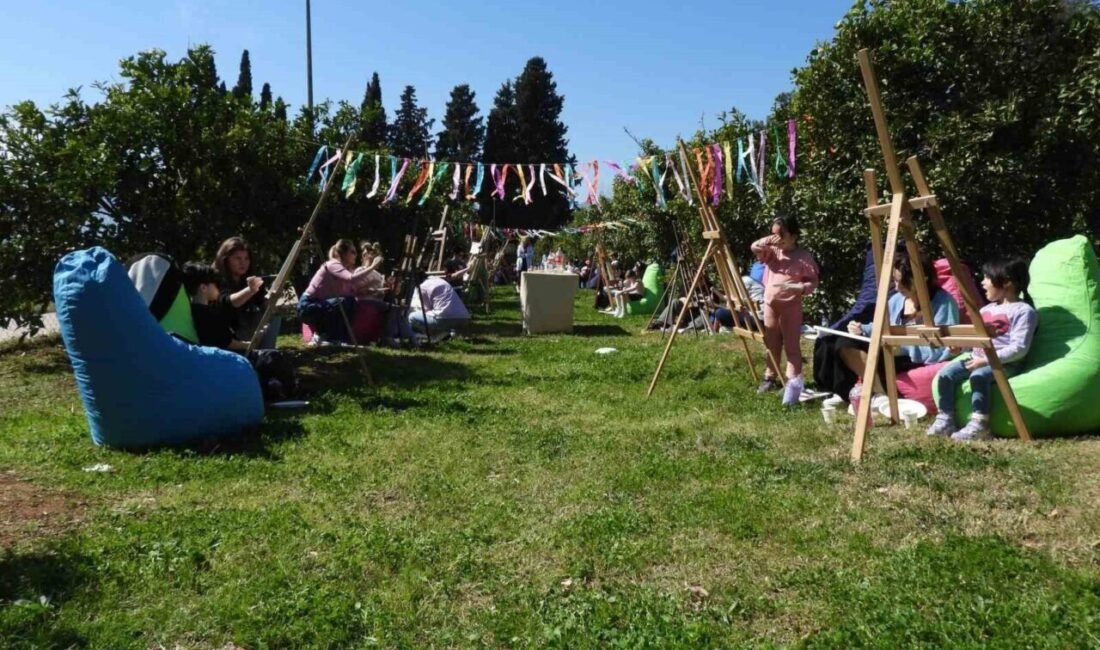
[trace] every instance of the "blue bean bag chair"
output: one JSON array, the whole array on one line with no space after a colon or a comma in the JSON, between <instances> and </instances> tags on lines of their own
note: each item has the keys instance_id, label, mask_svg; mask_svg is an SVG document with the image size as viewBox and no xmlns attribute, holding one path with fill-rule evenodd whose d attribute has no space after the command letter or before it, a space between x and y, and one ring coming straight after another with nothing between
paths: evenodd
<instances>
[{"instance_id":1,"label":"blue bean bag chair","mask_svg":"<svg viewBox=\"0 0 1100 650\"><path fill-rule=\"evenodd\" d=\"M98 247L70 253L61 259L54 271L54 299L62 337L72 364L78 388L87 413L93 443L122 448L142 448L182 444L206 438L230 435L259 424L263 416L263 402L257 375L244 357L227 351L189 344L166 333L155 319L127 275L126 269L105 249Z\"/></svg>"}]
</instances>

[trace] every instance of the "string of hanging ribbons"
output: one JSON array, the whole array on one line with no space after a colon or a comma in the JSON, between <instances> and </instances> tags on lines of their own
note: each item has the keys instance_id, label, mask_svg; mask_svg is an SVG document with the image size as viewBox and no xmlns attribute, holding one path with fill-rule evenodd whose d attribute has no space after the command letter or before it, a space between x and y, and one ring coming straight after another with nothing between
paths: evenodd
<instances>
[{"instance_id":1,"label":"string of hanging ribbons","mask_svg":"<svg viewBox=\"0 0 1100 650\"><path fill-rule=\"evenodd\" d=\"M398 202L424 204L436 189L451 184L447 197L452 200L474 201L482 190L490 190L490 197L531 204L540 192L546 197L551 189L561 186L574 206L581 203L581 192L585 193L583 203L598 207L601 161L597 159L576 165L568 162L520 163L450 162L431 159L421 160L342 149L322 144L314 156L305 179L306 184L318 177L322 186L338 162L343 158L345 173L340 189L348 199L359 189L361 173L367 198L379 197L383 204ZM797 137L796 120L787 121L787 147L784 153L779 127L773 127L771 141L766 130L730 141L712 143L692 148L693 161L675 151L640 157L631 163L603 160L604 167L618 179L631 184L651 184L656 191L656 207L665 208L669 199L679 197L691 204L695 202L689 184L689 166L694 164L704 196L716 206L724 196L732 200L735 183L747 182L764 199L769 169L780 179L795 178ZM410 183L412 187L401 197L401 187ZM390 178L382 191L383 176ZM374 179L368 183L371 165ZM769 161L769 143L772 155Z\"/></svg>"}]
</instances>

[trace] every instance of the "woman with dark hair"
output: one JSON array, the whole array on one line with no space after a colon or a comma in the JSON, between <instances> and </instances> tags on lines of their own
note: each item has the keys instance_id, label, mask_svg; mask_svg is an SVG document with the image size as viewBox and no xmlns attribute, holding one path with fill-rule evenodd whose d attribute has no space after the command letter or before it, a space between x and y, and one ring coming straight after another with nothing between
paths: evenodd
<instances>
[{"instance_id":1,"label":"woman with dark hair","mask_svg":"<svg viewBox=\"0 0 1100 650\"><path fill-rule=\"evenodd\" d=\"M989 303L981 309L982 319L992 336L993 349L1002 364L1005 375L1010 377L1018 373L1033 341L1038 324L1038 315L1027 292L1031 280L1027 261L1021 258L1007 258L989 262L983 266L984 277L982 285ZM961 357L940 369L935 379L938 389L937 408L939 412L934 422L927 430L927 435L948 436L957 441L972 441L990 437L991 390L994 379L985 348L973 347L968 357ZM964 382L969 382L971 388L972 414L966 425L958 430L955 425L956 389Z\"/></svg>"},{"instance_id":2,"label":"woman with dark hair","mask_svg":"<svg viewBox=\"0 0 1100 650\"><path fill-rule=\"evenodd\" d=\"M227 313L231 314L231 324L235 338L246 341L250 340L261 320L267 305L267 294L263 287L264 281L260 276L251 275L251 252L245 240L240 235L224 240L217 250L213 266L220 276L220 295L219 300ZM276 341L281 324L281 317L273 317L258 347L265 349L276 347Z\"/></svg>"},{"instance_id":3,"label":"woman with dark hair","mask_svg":"<svg viewBox=\"0 0 1100 650\"><path fill-rule=\"evenodd\" d=\"M926 322L921 310L913 280L913 264L906 250L900 250L895 257L892 274L895 292L889 299L887 305L888 323L893 326L919 325ZM846 398L853 387L864 375L869 345L863 341L837 336L833 342L835 356L840 362L832 374L832 385L818 387L833 392L842 400ZM931 291L932 323L937 326L957 325L960 318L958 305L948 293L934 284L934 272L930 262L922 257L920 264ZM894 361L896 372L905 372L914 368L943 361L949 357L948 348L910 345L896 347ZM850 334L867 337L871 335L872 324L851 321L846 328ZM878 366L874 391L883 394L884 366ZM840 400L833 398L834 404Z\"/></svg>"}]
</instances>

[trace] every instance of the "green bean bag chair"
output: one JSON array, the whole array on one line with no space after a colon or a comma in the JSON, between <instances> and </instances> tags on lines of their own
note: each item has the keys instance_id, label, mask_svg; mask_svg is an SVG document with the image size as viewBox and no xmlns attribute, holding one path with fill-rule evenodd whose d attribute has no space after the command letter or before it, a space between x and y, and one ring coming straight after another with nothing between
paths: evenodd
<instances>
[{"instance_id":1,"label":"green bean bag chair","mask_svg":"<svg viewBox=\"0 0 1100 650\"><path fill-rule=\"evenodd\" d=\"M651 314L655 311L663 290L664 277L660 265L654 263L648 265L643 275L642 282L645 289L645 295L641 300L628 302L626 306L628 315L646 315Z\"/></svg>"},{"instance_id":2,"label":"green bean bag chair","mask_svg":"<svg viewBox=\"0 0 1100 650\"><path fill-rule=\"evenodd\" d=\"M1079 236L1053 242L1039 251L1030 265L1030 293L1039 315L1038 328L1021 372L1009 380L1030 433L1035 437L1043 437L1100 432L1100 409L1096 400L1100 395L1100 266L1087 238ZM996 436L1011 437L1018 435L998 390L993 388L991 427ZM969 418L971 407L969 383L960 386L957 418L960 423Z\"/></svg>"}]
</instances>

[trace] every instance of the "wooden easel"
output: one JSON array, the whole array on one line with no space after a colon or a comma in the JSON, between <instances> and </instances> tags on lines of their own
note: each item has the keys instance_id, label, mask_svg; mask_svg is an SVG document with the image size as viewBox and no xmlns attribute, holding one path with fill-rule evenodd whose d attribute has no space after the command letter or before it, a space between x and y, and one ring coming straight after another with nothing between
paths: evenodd
<instances>
[{"instance_id":1,"label":"wooden easel","mask_svg":"<svg viewBox=\"0 0 1100 650\"><path fill-rule=\"evenodd\" d=\"M447 240L446 224L449 205L445 205L443 213L438 228L431 233L431 239L433 247L427 270L429 274L434 273L442 272Z\"/></svg>"},{"instance_id":2,"label":"wooden easel","mask_svg":"<svg viewBox=\"0 0 1100 650\"><path fill-rule=\"evenodd\" d=\"M694 190L703 227L703 239L707 241L707 247L701 259L687 296L693 295L702 278L709 262L714 262L718 277L734 320L733 334L740 339L754 382L760 381L748 344L749 339L764 344L764 327L755 301L749 295L720 223L704 195L696 172L687 162L687 152L684 143L680 140L678 147L681 162L688 173L688 179ZM671 332L647 392L647 397L652 394L677 334L675 327ZM779 377L780 368L774 356L765 347L767 360ZM690 308L690 301L686 301L675 322L680 324Z\"/></svg>"},{"instance_id":3,"label":"wooden easel","mask_svg":"<svg viewBox=\"0 0 1100 650\"><path fill-rule=\"evenodd\" d=\"M872 331L851 453L852 461L859 461L864 451L876 370L880 355L883 359L892 421L898 422L897 389L893 350L896 345L917 345L983 347L1002 395L1020 439L1031 440L1030 435L1002 365L992 344L992 339L981 317L979 303L968 282L961 281L965 273L935 197L929 188L916 156L908 158L906 164L918 193L914 198L908 198L888 129L879 94L878 84L868 50L862 49L857 54L873 116L891 190L890 203L880 205L874 169L864 170L864 179L868 206L863 212L869 219L878 284ZM929 323L911 326L891 326L888 321L887 302L899 232L904 235L907 251L912 261L913 281L922 315L933 315L927 282L919 262L921 253L911 218L912 211L924 211L928 216L962 295L965 308L972 323L968 325L938 326ZM885 241L882 236L882 219L889 215Z\"/></svg>"},{"instance_id":4,"label":"wooden easel","mask_svg":"<svg viewBox=\"0 0 1100 650\"><path fill-rule=\"evenodd\" d=\"M488 246L492 238L491 229L487 226L483 226L482 236L477 244L476 252L471 251L471 255L468 266L468 286L476 286L481 293L480 301L487 314L489 310L489 294L491 286L491 281L489 273Z\"/></svg>"},{"instance_id":5,"label":"wooden easel","mask_svg":"<svg viewBox=\"0 0 1100 650\"><path fill-rule=\"evenodd\" d=\"M696 298L699 293L709 293L709 289L704 286L697 287L696 295L690 295L686 293L689 285L688 280L688 269L694 266L689 246L686 241L680 238L678 226L673 222L677 243L675 264L671 274L667 275L668 280L664 290L648 323L642 331L643 334L651 332L651 328L661 312L669 310L678 299L680 294L678 288L684 291L684 300L690 304L694 301L702 312L702 308ZM677 322L670 323L666 322L662 324L663 334L673 329L681 329L681 324ZM699 331L695 317L690 320L690 327L697 338ZM709 328L705 328L707 335L714 334Z\"/></svg>"},{"instance_id":6,"label":"wooden easel","mask_svg":"<svg viewBox=\"0 0 1100 650\"><path fill-rule=\"evenodd\" d=\"M336 161L329 174L316 204L307 222L301 229L300 237L293 245L269 291L270 298L246 350L246 355L254 350L260 343L267 327L277 308L277 297L282 291L306 241L314 237L313 226L333 185L341 164L346 163L347 158L342 157ZM352 344L358 347L348 316L341 303L339 309ZM362 369L369 385L375 385L373 377L361 352L359 356ZM349 151L354 139L353 135L344 145L343 151Z\"/></svg>"}]
</instances>

